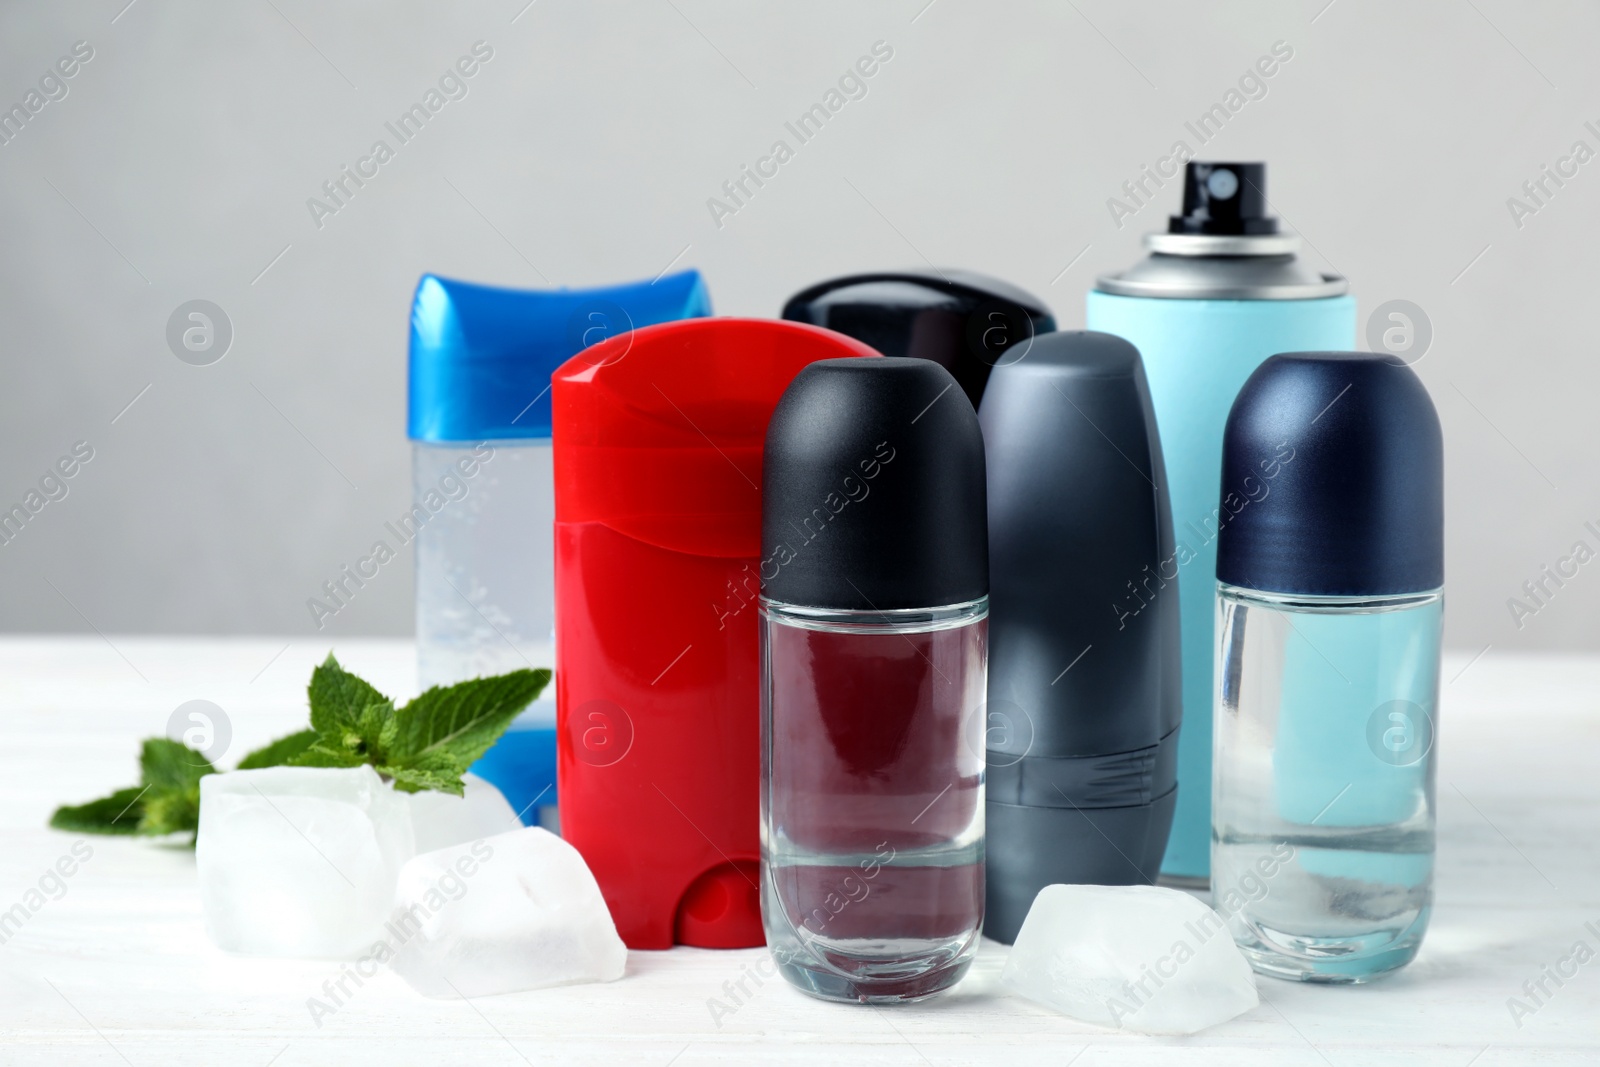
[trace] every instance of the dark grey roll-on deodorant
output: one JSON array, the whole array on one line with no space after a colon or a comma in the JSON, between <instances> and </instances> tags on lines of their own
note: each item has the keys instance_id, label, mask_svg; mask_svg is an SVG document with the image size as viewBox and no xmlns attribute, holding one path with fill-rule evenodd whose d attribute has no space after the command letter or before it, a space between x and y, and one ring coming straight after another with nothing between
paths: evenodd
<instances>
[{"instance_id":1,"label":"dark grey roll-on deodorant","mask_svg":"<svg viewBox=\"0 0 1600 1067\"><path fill-rule=\"evenodd\" d=\"M1177 555L1155 420L1139 353L1130 343L1106 333L1071 331L1038 335L1022 357L992 371L980 410L987 457L991 587L990 662L986 715L987 783L987 935L1010 944L1040 888L1050 884L1145 884L1156 880L1176 801L1176 746L1181 709Z\"/></svg>"}]
</instances>

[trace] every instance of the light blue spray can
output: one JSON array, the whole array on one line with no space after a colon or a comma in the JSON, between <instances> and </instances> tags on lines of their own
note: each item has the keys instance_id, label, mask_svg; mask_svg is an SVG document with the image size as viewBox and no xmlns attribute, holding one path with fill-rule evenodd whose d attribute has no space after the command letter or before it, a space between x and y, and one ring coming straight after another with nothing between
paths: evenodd
<instances>
[{"instance_id":1,"label":"light blue spray can","mask_svg":"<svg viewBox=\"0 0 1600 1067\"><path fill-rule=\"evenodd\" d=\"M1155 597L1178 596L1180 602L1183 721L1179 738L1177 806L1162 869L1163 881L1205 885L1210 867L1216 547L1218 526L1241 507L1254 506L1271 494L1270 480L1243 487L1220 485L1222 437L1228 413L1245 380L1267 357L1282 352L1355 348L1355 303L1344 277L1317 272L1298 260L1299 237L1280 232L1265 195L1265 163L1190 163L1186 166L1183 214L1172 217L1167 232L1146 236L1147 257L1126 271L1101 277L1087 298L1087 329L1119 335L1137 346L1143 358L1163 451L1173 518L1175 555L1155 570L1128 576L1126 599L1109 607L1120 616L1136 614Z\"/></svg>"}]
</instances>

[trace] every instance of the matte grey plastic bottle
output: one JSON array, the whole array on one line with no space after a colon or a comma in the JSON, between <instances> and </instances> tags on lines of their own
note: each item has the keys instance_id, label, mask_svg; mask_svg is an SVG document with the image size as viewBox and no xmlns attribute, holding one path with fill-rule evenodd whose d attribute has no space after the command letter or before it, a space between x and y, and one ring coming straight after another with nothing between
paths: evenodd
<instances>
[{"instance_id":1,"label":"matte grey plastic bottle","mask_svg":"<svg viewBox=\"0 0 1600 1067\"><path fill-rule=\"evenodd\" d=\"M988 762L986 936L1011 943L1038 891L1047 884L1149 884L1158 875L1177 796L1177 742L1181 708L1177 566L1161 449L1140 355L1131 343L1108 334L1071 330L1038 336L1022 356L992 371L980 411L987 458L990 555L990 666L985 742Z\"/></svg>"}]
</instances>

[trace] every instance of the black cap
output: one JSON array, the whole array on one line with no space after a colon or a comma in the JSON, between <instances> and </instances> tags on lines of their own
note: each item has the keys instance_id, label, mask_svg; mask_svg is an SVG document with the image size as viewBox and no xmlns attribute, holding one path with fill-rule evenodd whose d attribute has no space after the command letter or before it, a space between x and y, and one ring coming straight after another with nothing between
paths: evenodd
<instances>
[{"instance_id":1,"label":"black cap","mask_svg":"<svg viewBox=\"0 0 1600 1067\"><path fill-rule=\"evenodd\" d=\"M1265 163L1220 163L1190 162L1186 165L1182 216L1170 216L1169 232L1176 234L1232 235L1265 235L1278 233L1278 220L1268 214L1269 206L1265 197L1266 167Z\"/></svg>"},{"instance_id":2,"label":"black cap","mask_svg":"<svg viewBox=\"0 0 1600 1067\"><path fill-rule=\"evenodd\" d=\"M761 593L769 599L797 606L866 611L923 608L970 602L989 595L983 439L974 410L949 373L936 363L910 357L819 360L803 369L783 394L768 426L763 465Z\"/></svg>"},{"instance_id":3,"label":"black cap","mask_svg":"<svg viewBox=\"0 0 1600 1067\"><path fill-rule=\"evenodd\" d=\"M1157 878L1176 800L1178 728L1181 714L1178 567L1160 443L1143 365L1133 344L1109 334L1073 330L1040 337L1023 361L995 370L979 413L988 457L991 583L987 728L987 936L1011 943L1039 890L1047 884L1144 884Z\"/></svg>"},{"instance_id":4,"label":"black cap","mask_svg":"<svg viewBox=\"0 0 1600 1067\"><path fill-rule=\"evenodd\" d=\"M905 271L850 275L818 283L794 295L785 304L781 317L831 329L868 344L886 356L919 358L934 361L952 373L974 407L979 403L992 367L1019 359L1034 336L1055 330L1054 317L1039 299L1012 285L977 273L949 270L940 272Z\"/></svg>"},{"instance_id":5,"label":"black cap","mask_svg":"<svg viewBox=\"0 0 1600 1067\"><path fill-rule=\"evenodd\" d=\"M1442 436L1436 412L1419 377L1398 357L1358 352L1309 352L1274 355L1250 376L1232 407L1224 433L1217 577L1223 583L1266 592L1315 596L1376 596L1428 591L1443 585L1443 477Z\"/></svg>"}]
</instances>

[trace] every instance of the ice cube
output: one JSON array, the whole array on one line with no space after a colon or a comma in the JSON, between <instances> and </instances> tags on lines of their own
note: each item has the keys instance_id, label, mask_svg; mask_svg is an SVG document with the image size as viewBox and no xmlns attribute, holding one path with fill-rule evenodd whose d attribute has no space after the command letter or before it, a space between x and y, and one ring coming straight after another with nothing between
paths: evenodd
<instances>
[{"instance_id":1,"label":"ice cube","mask_svg":"<svg viewBox=\"0 0 1600 1067\"><path fill-rule=\"evenodd\" d=\"M214 942L224 950L255 955L348 958L359 956L383 936L400 868L415 852L410 805L367 765L348 769L276 767L208 775L201 780L201 812L196 846L199 881L208 930Z\"/></svg>"},{"instance_id":2,"label":"ice cube","mask_svg":"<svg viewBox=\"0 0 1600 1067\"><path fill-rule=\"evenodd\" d=\"M417 854L424 853L509 832L523 826L518 816L498 788L489 782L469 773L462 776L465 787L463 798L432 790L406 795L411 808Z\"/></svg>"},{"instance_id":3,"label":"ice cube","mask_svg":"<svg viewBox=\"0 0 1600 1067\"><path fill-rule=\"evenodd\" d=\"M627 954L593 875L574 846L538 827L525 829L415 856L401 871L394 914L387 927L390 966L420 993L435 998L471 997L585 982L611 981L623 976Z\"/></svg>"},{"instance_id":4,"label":"ice cube","mask_svg":"<svg viewBox=\"0 0 1600 1067\"><path fill-rule=\"evenodd\" d=\"M1013 992L1074 1018L1124 1031L1155 1034L1190 1034L1233 1018L1259 1004L1252 971L1232 939L1221 916L1188 893L1150 886L1055 885L1040 890L1022 925L1000 979Z\"/></svg>"}]
</instances>

